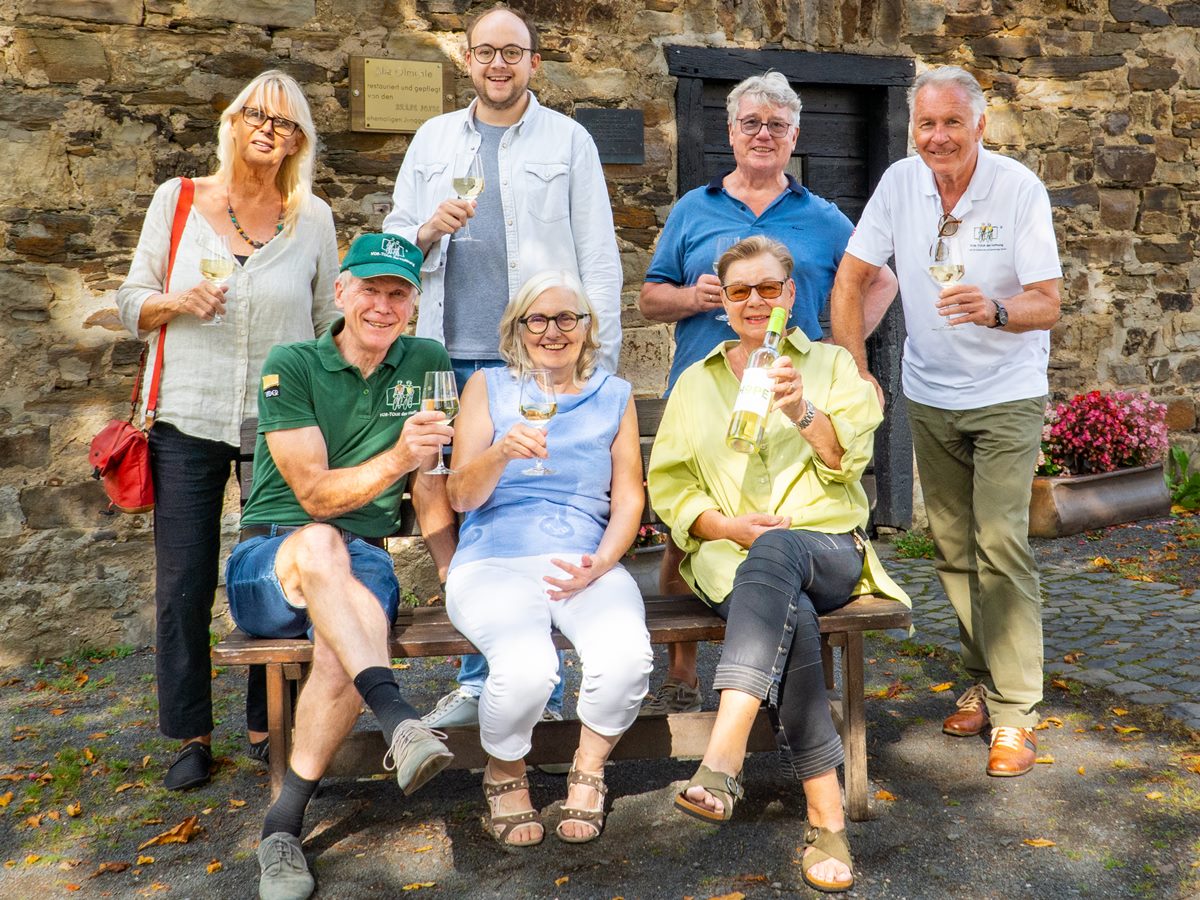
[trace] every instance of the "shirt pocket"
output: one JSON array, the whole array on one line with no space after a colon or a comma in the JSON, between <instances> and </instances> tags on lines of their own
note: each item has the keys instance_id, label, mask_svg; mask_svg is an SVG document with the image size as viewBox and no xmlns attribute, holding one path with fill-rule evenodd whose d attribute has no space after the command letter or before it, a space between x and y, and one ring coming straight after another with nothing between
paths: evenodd
<instances>
[{"instance_id":1,"label":"shirt pocket","mask_svg":"<svg viewBox=\"0 0 1200 900\"><path fill-rule=\"evenodd\" d=\"M528 196L527 207L534 218L545 223L557 222L566 218L570 211L569 184L569 166L565 163L531 163L526 164L526 184Z\"/></svg>"},{"instance_id":2,"label":"shirt pocket","mask_svg":"<svg viewBox=\"0 0 1200 900\"><path fill-rule=\"evenodd\" d=\"M444 161L417 165L415 167L418 190L428 198L445 192L438 190L443 174L447 172L448 164Z\"/></svg>"}]
</instances>

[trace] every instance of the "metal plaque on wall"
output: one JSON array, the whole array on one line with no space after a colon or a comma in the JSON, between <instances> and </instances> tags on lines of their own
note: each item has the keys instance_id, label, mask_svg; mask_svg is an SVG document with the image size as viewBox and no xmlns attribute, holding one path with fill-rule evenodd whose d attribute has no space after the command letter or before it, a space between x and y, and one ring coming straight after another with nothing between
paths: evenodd
<instances>
[{"instance_id":1,"label":"metal plaque on wall","mask_svg":"<svg viewBox=\"0 0 1200 900\"><path fill-rule=\"evenodd\" d=\"M597 147L601 163L624 164L643 164L645 160L644 143L644 119L642 109L583 108L578 106L575 110L575 118L591 135Z\"/></svg>"},{"instance_id":2,"label":"metal plaque on wall","mask_svg":"<svg viewBox=\"0 0 1200 900\"><path fill-rule=\"evenodd\" d=\"M407 133L415 132L425 121L443 113L448 107L453 95L452 67L438 61L350 57L350 106L352 131Z\"/></svg>"}]
</instances>

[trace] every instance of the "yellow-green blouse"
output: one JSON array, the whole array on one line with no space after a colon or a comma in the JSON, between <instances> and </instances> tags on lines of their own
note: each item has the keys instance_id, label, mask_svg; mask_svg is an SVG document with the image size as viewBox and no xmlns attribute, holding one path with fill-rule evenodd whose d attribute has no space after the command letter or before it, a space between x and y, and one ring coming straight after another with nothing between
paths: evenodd
<instances>
[{"instance_id":1,"label":"yellow-green blouse","mask_svg":"<svg viewBox=\"0 0 1200 900\"><path fill-rule=\"evenodd\" d=\"M737 569L747 552L732 540L701 541L689 532L694 521L706 510L716 510L729 517L758 512L791 517L791 528L843 534L868 523L869 503L860 479L873 453L873 433L883 418L875 389L860 377L850 353L839 346L812 342L798 329L793 329L780 346L803 378L804 396L829 417L844 452L839 470L826 466L786 416L774 409L768 416L765 452L745 455L728 448L724 438L739 387L726 358L735 341L723 343L681 375L669 398L652 450L648 470L648 488L653 509L670 528L673 541L686 553L680 572L690 585L713 603L723 602L730 592ZM873 548L868 545L862 576L852 595L872 593L911 605L911 601L887 574Z\"/></svg>"}]
</instances>

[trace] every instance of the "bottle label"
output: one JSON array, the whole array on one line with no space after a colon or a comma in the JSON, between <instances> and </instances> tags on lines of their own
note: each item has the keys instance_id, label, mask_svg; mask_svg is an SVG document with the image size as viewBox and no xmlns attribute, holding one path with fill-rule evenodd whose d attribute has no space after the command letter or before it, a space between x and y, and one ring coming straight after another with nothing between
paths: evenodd
<instances>
[{"instance_id":1,"label":"bottle label","mask_svg":"<svg viewBox=\"0 0 1200 900\"><path fill-rule=\"evenodd\" d=\"M743 412L753 413L765 418L769 409L772 392L773 382L766 368L748 368L744 371L739 392L735 404L734 413Z\"/></svg>"}]
</instances>

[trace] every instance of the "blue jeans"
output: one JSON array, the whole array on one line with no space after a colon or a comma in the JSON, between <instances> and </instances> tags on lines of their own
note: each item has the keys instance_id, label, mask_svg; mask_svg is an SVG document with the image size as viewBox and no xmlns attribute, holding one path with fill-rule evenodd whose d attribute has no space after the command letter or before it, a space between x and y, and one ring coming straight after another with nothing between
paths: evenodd
<instances>
[{"instance_id":1,"label":"blue jeans","mask_svg":"<svg viewBox=\"0 0 1200 900\"><path fill-rule=\"evenodd\" d=\"M251 538L236 545L227 564L226 587L231 615L241 629L256 637L279 638L312 637L312 624L305 608L293 606L287 599L280 584L275 566L276 556L287 534L275 534L273 525L271 534ZM353 576L375 596L390 622L394 621L399 602L399 586L395 575L394 564L389 552L356 538L347 544Z\"/></svg>"},{"instance_id":2,"label":"blue jeans","mask_svg":"<svg viewBox=\"0 0 1200 900\"><path fill-rule=\"evenodd\" d=\"M488 668L485 657L480 654L469 654L462 657L457 680L460 689L476 697L481 696L488 673ZM460 394L469 378L477 371L488 368L504 367L506 363L501 359L484 359L478 360L451 357L451 364ZM547 709L562 714L565 678L564 654L559 650L559 680L547 704Z\"/></svg>"}]
</instances>

